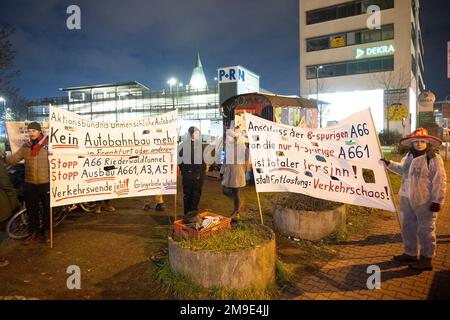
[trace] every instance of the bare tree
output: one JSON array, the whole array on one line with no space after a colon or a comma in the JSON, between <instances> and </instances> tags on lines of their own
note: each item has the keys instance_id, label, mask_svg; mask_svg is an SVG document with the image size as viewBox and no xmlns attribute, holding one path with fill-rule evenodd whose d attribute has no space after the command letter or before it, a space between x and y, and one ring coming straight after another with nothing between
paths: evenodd
<instances>
[{"instance_id":1,"label":"bare tree","mask_svg":"<svg viewBox=\"0 0 450 320\"><path fill-rule=\"evenodd\" d=\"M395 105L401 101L401 97L406 93L401 90L407 90L410 86L413 78L409 70L401 69L396 72L390 71L377 73L372 75L373 84L377 87L381 87L385 92L384 99L385 97L385 104L384 112L386 119L386 132L389 138L390 132L390 121L400 120L398 118L403 116L404 109L403 111L401 107Z\"/></svg>"},{"instance_id":2,"label":"bare tree","mask_svg":"<svg viewBox=\"0 0 450 320\"><path fill-rule=\"evenodd\" d=\"M313 96L315 100L317 98L317 94L319 94L323 93L326 89L325 79L319 79L317 82L317 79L311 79L308 83L308 95ZM329 110L328 107L328 103L325 103L319 99L318 99L317 103L319 128L322 128L322 124L324 116L328 114Z\"/></svg>"},{"instance_id":3,"label":"bare tree","mask_svg":"<svg viewBox=\"0 0 450 320\"><path fill-rule=\"evenodd\" d=\"M19 105L21 100L18 89L12 85L12 80L19 75L19 71L14 68L14 62L16 53L9 38L15 30L10 25L0 25L0 96L4 97L8 101L10 106L15 106ZM19 115L23 110L16 109L8 114L8 118L13 114ZM7 110L1 110L2 119L6 118Z\"/></svg>"}]
</instances>

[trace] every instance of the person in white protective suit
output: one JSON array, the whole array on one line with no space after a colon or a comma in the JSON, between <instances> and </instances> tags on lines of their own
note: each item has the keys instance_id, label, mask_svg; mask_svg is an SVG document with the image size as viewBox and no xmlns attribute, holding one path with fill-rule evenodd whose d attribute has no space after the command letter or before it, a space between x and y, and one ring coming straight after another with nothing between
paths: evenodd
<instances>
[{"instance_id":1,"label":"person in white protective suit","mask_svg":"<svg viewBox=\"0 0 450 320\"><path fill-rule=\"evenodd\" d=\"M417 270L432 270L432 260L436 252L436 220L444 200L446 192L446 175L442 158L436 151L443 142L436 137L429 135L427 129L419 128L409 135L400 140L400 144L411 149L399 163L384 159L380 159L386 164L388 169L402 176L400 191L400 206L401 230L404 246L404 253L393 258L396 261L409 263L409 268ZM417 258L418 248L420 244L420 259Z\"/></svg>"}]
</instances>

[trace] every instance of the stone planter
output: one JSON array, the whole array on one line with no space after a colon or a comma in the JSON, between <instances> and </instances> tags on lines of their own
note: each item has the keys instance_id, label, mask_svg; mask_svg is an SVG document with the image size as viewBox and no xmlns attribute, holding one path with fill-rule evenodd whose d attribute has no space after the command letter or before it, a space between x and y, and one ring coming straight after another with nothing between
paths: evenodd
<instances>
[{"instance_id":1,"label":"stone planter","mask_svg":"<svg viewBox=\"0 0 450 320\"><path fill-rule=\"evenodd\" d=\"M335 231L340 227L346 225L346 215L345 204L333 210L323 211L306 211L289 209L278 206L275 207L273 214L273 221L275 229L283 234L307 240L314 241L325 237Z\"/></svg>"},{"instance_id":2,"label":"stone planter","mask_svg":"<svg viewBox=\"0 0 450 320\"><path fill-rule=\"evenodd\" d=\"M236 290L253 289L263 290L270 286L275 285L275 259L276 255L275 240L275 236L272 230L264 226L263 227L269 229L272 235L271 239L266 241L255 247L241 250L217 252L202 250L195 251L190 249L180 247L178 243L169 236L168 243L169 259L170 265L173 271L184 275L188 277L193 281L203 287L208 288L217 287Z\"/></svg>"}]
</instances>

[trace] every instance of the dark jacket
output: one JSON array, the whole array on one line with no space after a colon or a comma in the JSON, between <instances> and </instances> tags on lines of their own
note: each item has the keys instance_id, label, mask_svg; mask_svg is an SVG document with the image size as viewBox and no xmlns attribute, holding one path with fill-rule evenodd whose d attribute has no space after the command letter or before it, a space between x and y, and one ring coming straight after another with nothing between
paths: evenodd
<instances>
[{"instance_id":1,"label":"dark jacket","mask_svg":"<svg viewBox=\"0 0 450 320\"><path fill-rule=\"evenodd\" d=\"M181 162L179 166L182 176L190 175L193 176L199 176L203 177L205 173L206 167L203 157L203 150L201 140L193 141L190 139L186 139L181 145L181 149L179 153L181 158Z\"/></svg>"}]
</instances>

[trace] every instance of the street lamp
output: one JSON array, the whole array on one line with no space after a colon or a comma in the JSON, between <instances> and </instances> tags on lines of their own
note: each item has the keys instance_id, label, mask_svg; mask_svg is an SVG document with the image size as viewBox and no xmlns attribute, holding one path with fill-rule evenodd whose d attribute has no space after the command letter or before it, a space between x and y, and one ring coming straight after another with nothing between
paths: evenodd
<instances>
[{"instance_id":1,"label":"street lamp","mask_svg":"<svg viewBox=\"0 0 450 320\"><path fill-rule=\"evenodd\" d=\"M0 102L3 102L3 116L5 116L6 110L6 101L4 97L0 97Z\"/></svg>"},{"instance_id":2,"label":"street lamp","mask_svg":"<svg viewBox=\"0 0 450 320\"><path fill-rule=\"evenodd\" d=\"M317 105L319 102L319 70L323 69L323 67L321 64L320 66L316 66L316 97ZM322 114L319 109L319 107L318 106L319 120L320 128L322 128Z\"/></svg>"},{"instance_id":3,"label":"street lamp","mask_svg":"<svg viewBox=\"0 0 450 320\"><path fill-rule=\"evenodd\" d=\"M414 1L414 11L415 39L415 50L416 68L415 73L416 95L416 128L419 124L419 116L418 118L419 110L419 40L420 42L419 35L419 12L420 6L419 1L415 0Z\"/></svg>"},{"instance_id":4,"label":"street lamp","mask_svg":"<svg viewBox=\"0 0 450 320\"><path fill-rule=\"evenodd\" d=\"M4 97L0 97L0 101L3 102L3 124L5 124L6 110L6 101Z\"/></svg>"},{"instance_id":5,"label":"street lamp","mask_svg":"<svg viewBox=\"0 0 450 320\"><path fill-rule=\"evenodd\" d=\"M168 83L169 85L170 92L172 92L172 86L175 86L177 84L177 80L175 78L171 78L167 81L167 85Z\"/></svg>"},{"instance_id":6,"label":"street lamp","mask_svg":"<svg viewBox=\"0 0 450 320\"><path fill-rule=\"evenodd\" d=\"M172 99L173 109L175 109L174 95L173 93L172 86L175 86L177 84L177 80L175 78L171 78L166 82L169 84L169 88L172 95Z\"/></svg>"}]
</instances>

